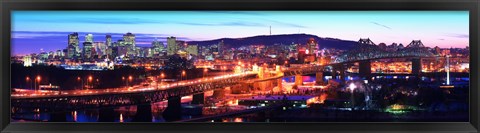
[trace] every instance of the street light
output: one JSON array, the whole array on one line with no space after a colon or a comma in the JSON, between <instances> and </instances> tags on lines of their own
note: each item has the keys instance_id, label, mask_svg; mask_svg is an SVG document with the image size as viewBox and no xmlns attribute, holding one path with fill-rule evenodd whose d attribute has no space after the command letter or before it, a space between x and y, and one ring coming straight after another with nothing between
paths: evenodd
<instances>
[{"instance_id":1,"label":"street light","mask_svg":"<svg viewBox=\"0 0 480 133\"><path fill-rule=\"evenodd\" d=\"M129 82L130 82L134 79L132 78L134 77L130 76L128 78L127 84L127 88L129 86Z\"/></svg>"},{"instance_id":2,"label":"street light","mask_svg":"<svg viewBox=\"0 0 480 133\"><path fill-rule=\"evenodd\" d=\"M77 80L81 82L81 90L85 89L84 88L84 81L81 77L77 77Z\"/></svg>"},{"instance_id":3,"label":"street light","mask_svg":"<svg viewBox=\"0 0 480 133\"><path fill-rule=\"evenodd\" d=\"M38 75L36 78L35 83L35 87L37 87L37 81L38 83L38 90L40 90L39 84L40 86L41 77ZM37 90L37 89L36 88L36 90Z\"/></svg>"},{"instance_id":4,"label":"street light","mask_svg":"<svg viewBox=\"0 0 480 133\"><path fill-rule=\"evenodd\" d=\"M161 73L161 74L160 78L161 77L160 82L161 86L163 83L163 79L165 78L165 74L163 73Z\"/></svg>"},{"instance_id":5,"label":"street light","mask_svg":"<svg viewBox=\"0 0 480 133\"><path fill-rule=\"evenodd\" d=\"M90 82L92 82L93 78L93 76L89 76L88 79L88 83L91 83L90 85L92 89L93 87L93 83ZM86 85L88 86L88 84ZM88 91L88 87L87 88Z\"/></svg>"},{"instance_id":6,"label":"street light","mask_svg":"<svg viewBox=\"0 0 480 133\"><path fill-rule=\"evenodd\" d=\"M205 76L206 75L208 71L208 69L206 68L204 68L203 73L204 71L203 76L204 78ZM207 76L208 76L209 75L207 75Z\"/></svg>"},{"instance_id":7,"label":"street light","mask_svg":"<svg viewBox=\"0 0 480 133\"><path fill-rule=\"evenodd\" d=\"M128 82L124 79L126 78L123 76L122 77L122 81L124 81L125 81L124 84L125 82L125 85L127 85L126 82Z\"/></svg>"},{"instance_id":8,"label":"street light","mask_svg":"<svg viewBox=\"0 0 480 133\"><path fill-rule=\"evenodd\" d=\"M352 82L349 86L349 88L351 91L351 92L355 91L353 90L356 89L356 85L353 83Z\"/></svg>"},{"instance_id":9,"label":"street light","mask_svg":"<svg viewBox=\"0 0 480 133\"><path fill-rule=\"evenodd\" d=\"M26 79L26 86L24 87L27 87L29 83L30 79L31 78L27 76ZM31 83L30 85L30 90L31 88Z\"/></svg>"},{"instance_id":10,"label":"street light","mask_svg":"<svg viewBox=\"0 0 480 133\"><path fill-rule=\"evenodd\" d=\"M186 74L185 70L182 70L181 76L181 80L183 80L183 76L186 76Z\"/></svg>"}]
</instances>

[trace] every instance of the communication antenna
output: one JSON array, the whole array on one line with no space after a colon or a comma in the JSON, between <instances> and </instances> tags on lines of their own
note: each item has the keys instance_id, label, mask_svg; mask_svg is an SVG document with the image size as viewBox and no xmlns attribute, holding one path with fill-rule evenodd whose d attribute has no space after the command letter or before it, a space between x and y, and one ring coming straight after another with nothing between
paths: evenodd
<instances>
[{"instance_id":1,"label":"communication antenna","mask_svg":"<svg viewBox=\"0 0 480 133\"><path fill-rule=\"evenodd\" d=\"M271 25L270 28L270 37L272 34L271 29Z\"/></svg>"}]
</instances>

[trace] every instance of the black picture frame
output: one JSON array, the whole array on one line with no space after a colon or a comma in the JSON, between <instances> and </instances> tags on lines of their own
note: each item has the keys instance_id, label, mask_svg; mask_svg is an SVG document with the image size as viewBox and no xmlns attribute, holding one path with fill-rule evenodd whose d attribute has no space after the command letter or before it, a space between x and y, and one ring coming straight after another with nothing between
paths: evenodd
<instances>
[{"instance_id":1,"label":"black picture frame","mask_svg":"<svg viewBox=\"0 0 480 133\"><path fill-rule=\"evenodd\" d=\"M197 133L228 132L234 133L255 132L273 132L277 133L298 132L417 132L478 132L480 127L479 120L479 98L480 94L478 90L479 77L478 64L480 60L478 55L479 49L478 45L479 39L479 0L473 0L164 0L158 1L142 0L23 0L4 0L0 2L1 30L0 47L1 77L0 84L2 88L0 92L0 100L1 104L0 111L0 128L2 133L49 132L131 132L193 132ZM11 29L10 14L11 10L468 10L470 15L469 34L471 60L470 65L471 69L470 78L470 122L417 122L413 123L405 122L368 122L314 123L10 123L10 47ZM413 19L409 21L417 21Z\"/></svg>"}]
</instances>

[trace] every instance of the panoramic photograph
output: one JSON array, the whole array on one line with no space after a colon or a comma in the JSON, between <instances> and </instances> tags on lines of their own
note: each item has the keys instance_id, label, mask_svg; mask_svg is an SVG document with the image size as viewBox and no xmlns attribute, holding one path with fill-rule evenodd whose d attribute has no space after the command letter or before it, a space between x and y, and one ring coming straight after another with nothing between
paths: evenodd
<instances>
[{"instance_id":1,"label":"panoramic photograph","mask_svg":"<svg viewBox=\"0 0 480 133\"><path fill-rule=\"evenodd\" d=\"M229 123L238 122L242 123L335 122L469 122L469 87L470 82L469 11L65 11L11 11L11 121L24 123L35 122L112 122L186 123L190 122Z\"/></svg>"}]
</instances>

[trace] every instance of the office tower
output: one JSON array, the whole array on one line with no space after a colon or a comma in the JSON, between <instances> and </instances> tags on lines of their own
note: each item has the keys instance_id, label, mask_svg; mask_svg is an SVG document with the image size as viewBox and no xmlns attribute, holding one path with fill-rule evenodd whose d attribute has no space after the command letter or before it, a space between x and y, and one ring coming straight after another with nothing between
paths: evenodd
<instances>
[{"instance_id":1,"label":"office tower","mask_svg":"<svg viewBox=\"0 0 480 133\"><path fill-rule=\"evenodd\" d=\"M198 45L188 45L186 50L188 54L190 54L196 56L198 55Z\"/></svg>"},{"instance_id":2,"label":"office tower","mask_svg":"<svg viewBox=\"0 0 480 133\"><path fill-rule=\"evenodd\" d=\"M106 54L107 46L105 43L101 42L94 42L94 45L93 45L96 50L97 54L98 55L102 56Z\"/></svg>"},{"instance_id":3,"label":"office tower","mask_svg":"<svg viewBox=\"0 0 480 133\"><path fill-rule=\"evenodd\" d=\"M55 56L55 52L51 51L49 51L48 54L48 59L53 59Z\"/></svg>"},{"instance_id":4,"label":"office tower","mask_svg":"<svg viewBox=\"0 0 480 133\"><path fill-rule=\"evenodd\" d=\"M163 43L158 41L156 37L152 43L153 52L154 54L158 54L161 53L164 49L164 47Z\"/></svg>"},{"instance_id":5,"label":"office tower","mask_svg":"<svg viewBox=\"0 0 480 133\"><path fill-rule=\"evenodd\" d=\"M59 57L63 57L64 56L64 52L63 54L62 50L57 50L56 52L56 56Z\"/></svg>"},{"instance_id":6,"label":"office tower","mask_svg":"<svg viewBox=\"0 0 480 133\"><path fill-rule=\"evenodd\" d=\"M85 37L85 42L88 42L93 43L93 34L87 34Z\"/></svg>"},{"instance_id":7,"label":"office tower","mask_svg":"<svg viewBox=\"0 0 480 133\"><path fill-rule=\"evenodd\" d=\"M140 48L139 55L141 57L152 57L153 53L152 55L152 49L150 48Z\"/></svg>"},{"instance_id":8,"label":"office tower","mask_svg":"<svg viewBox=\"0 0 480 133\"><path fill-rule=\"evenodd\" d=\"M90 42L84 42L83 45L83 50L82 55L83 53L83 59L90 59L92 58L94 54L93 51L94 53L93 48L93 44Z\"/></svg>"},{"instance_id":9,"label":"office tower","mask_svg":"<svg viewBox=\"0 0 480 133\"><path fill-rule=\"evenodd\" d=\"M221 41L218 45L218 51L219 55L222 55L224 50L224 42L222 39Z\"/></svg>"},{"instance_id":10,"label":"office tower","mask_svg":"<svg viewBox=\"0 0 480 133\"><path fill-rule=\"evenodd\" d=\"M114 47L107 47L106 52L105 54L107 59L112 59L116 56L113 54Z\"/></svg>"},{"instance_id":11,"label":"office tower","mask_svg":"<svg viewBox=\"0 0 480 133\"><path fill-rule=\"evenodd\" d=\"M41 52L39 55L40 60L43 62L45 62L48 58L48 53L46 52Z\"/></svg>"},{"instance_id":12,"label":"office tower","mask_svg":"<svg viewBox=\"0 0 480 133\"><path fill-rule=\"evenodd\" d=\"M211 49L212 54L217 55L219 54L218 50L218 46L219 45L215 44L210 46L210 51Z\"/></svg>"},{"instance_id":13,"label":"office tower","mask_svg":"<svg viewBox=\"0 0 480 133\"><path fill-rule=\"evenodd\" d=\"M77 52L78 50L76 49L78 48L73 45L68 45L67 50L67 58L71 59L77 57L77 56L79 52Z\"/></svg>"},{"instance_id":14,"label":"office tower","mask_svg":"<svg viewBox=\"0 0 480 133\"><path fill-rule=\"evenodd\" d=\"M74 32L76 33L69 34L68 37L68 46L67 44L68 53L67 58L73 58L77 56L80 51L79 44L79 38L78 33Z\"/></svg>"},{"instance_id":15,"label":"office tower","mask_svg":"<svg viewBox=\"0 0 480 133\"><path fill-rule=\"evenodd\" d=\"M124 40L122 39L121 39L117 41L117 46L123 47L127 45L126 44Z\"/></svg>"},{"instance_id":16,"label":"office tower","mask_svg":"<svg viewBox=\"0 0 480 133\"><path fill-rule=\"evenodd\" d=\"M24 67L31 67L32 65L32 61L31 56L24 56L23 59L23 63Z\"/></svg>"},{"instance_id":17,"label":"office tower","mask_svg":"<svg viewBox=\"0 0 480 133\"><path fill-rule=\"evenodd\" d=\"M139 50L137 50L135 44L136 46L135 41L135 35L129 32L123 35L123 38L124 44L122 45L127 47L127 55L130 56L134 56L138 55L139 51L138 53Z\"/></svg>"},{"instance_id":18,"label":"office tower","mask_svg":"<svg viewBox=\"0 0 480 133\"><path fill-rule=\"evenodd\" d=\"M172 36L173 37L167 37L167 55L174 55L178 50L178 46L176 40L176 38Z\"/></svg>"},{"instance_id":19,"label":"office tower","mask_svg":"<svg viewBox=\"0 0 480 133\"><path fill-rule=\"evenodd\" d=\"M129 32L130 33L127 33L123 35L123 39L125 43L125 45L134 49L135 47L135 35Z\"/></svg>"},{"instance_id":20,"label":"office tower","mask_svg":"<svg viewBox=\"0 0 480 133\"><path fill-rule=\"evenodd\" d=\"M107 47L112 47L112 39L111 35L106 35L106 42L105 42Z\"/></svg>"},{"instance_id":21,"label":"office tower","mask_svg":"<svg viewBox=\"0 0 480 133\"><path fill-rule=\"evenodd\" d=\"M308 52L306 50L306 54L311 54L316 55L318 47L318 45L315 40L314 38L310 38L307 44L307 48Z\"/></svg>"}]
</instances>

